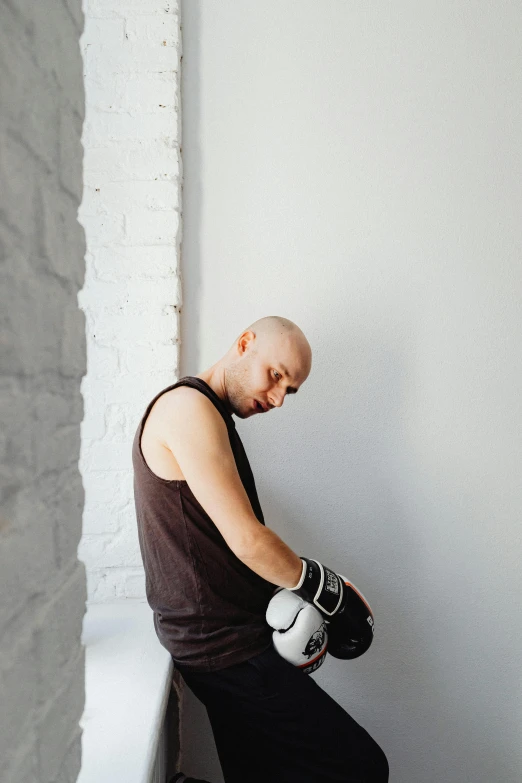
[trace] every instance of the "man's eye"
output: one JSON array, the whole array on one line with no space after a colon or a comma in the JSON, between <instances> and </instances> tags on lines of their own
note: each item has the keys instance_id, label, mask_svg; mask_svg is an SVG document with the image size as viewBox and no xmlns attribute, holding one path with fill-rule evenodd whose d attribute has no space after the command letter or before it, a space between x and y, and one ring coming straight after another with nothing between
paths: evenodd
<instances>
[{"instance_id":1,"label":"man's eye","mask_svg":"<svg viewBox=\"0 0 522 783\"><path fill-rule=\"evenodd\" d=\"M278 376L277 380L278 380L282 377L281 376L277 371L274 371L274 374Z\"/></svg>"}]
</instances>

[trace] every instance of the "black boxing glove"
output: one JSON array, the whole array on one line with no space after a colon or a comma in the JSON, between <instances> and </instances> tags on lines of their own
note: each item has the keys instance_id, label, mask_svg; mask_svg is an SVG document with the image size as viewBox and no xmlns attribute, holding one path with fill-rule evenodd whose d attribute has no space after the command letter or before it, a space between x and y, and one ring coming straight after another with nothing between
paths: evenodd
<instances>
[{"instance_id":1,"label":"black boxing glove","mask_svg":"<svg viewBox=\"0 0 522 783\"><path fill-rule=\"evenodd\" d=\"M368 650L373 640L374 628L374 620L372 610L361 592L348 580L315 560L302 557L303 567L301 578L296 586L288 589L314 605L328 622L328 652L336 658L351 659L358 657Z\"/></svg>"}]
</instances>

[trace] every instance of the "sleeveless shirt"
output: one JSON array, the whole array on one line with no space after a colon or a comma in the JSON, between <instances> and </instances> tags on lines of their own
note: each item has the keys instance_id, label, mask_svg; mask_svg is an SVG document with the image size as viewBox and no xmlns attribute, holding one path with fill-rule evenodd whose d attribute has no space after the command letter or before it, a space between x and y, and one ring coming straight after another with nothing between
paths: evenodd
<instances>
[{"instance_id":1,"label":"sleeveless shirt","mask_svg":"<svg viewBox=\"0 0 522 783\"><path fill-rule=\"evenodd\" d=\"M185 376L177 382L160 391L148 405L136 431L132 448L132 458L134 473L134 496L140 549L144 567L147 600L153 612L154 627L160 643L169 651L175 664L193 671L210 672L231 666L263 651L271 645L273 629L266 623L265 611L276 586L251 570L230 549L217 527L193 494L186 480L167 480L156 475L147 465L141 449L141 438L146 420L154 403L165 392L183 385L197 389L212 402L226 423L230 443L241 480L251 503L254 514L261 524L265 524L251 468L231 414L213 389L200 378Z\"/></svg>"}]
</instances>

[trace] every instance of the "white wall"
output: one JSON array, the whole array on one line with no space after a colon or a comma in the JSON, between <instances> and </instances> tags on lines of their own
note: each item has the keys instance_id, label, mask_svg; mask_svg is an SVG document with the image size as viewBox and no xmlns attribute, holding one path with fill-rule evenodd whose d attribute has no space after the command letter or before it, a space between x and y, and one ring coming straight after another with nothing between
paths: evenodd
<instances>
[{"instance_id":1,"label":"white wall","mask_svg":"<svg viewBox=\"0 0 522 783\"><path fill-rule=\"evenodd\" d=\"M180 208L181 185L179 79L181 48L178 0L85 0L85 28L81 41L84 63L86 118L83 135L85 188L79 215L87 237L86 278L79 300L87 321L88 372L81 385L85 403L80 464L85 490L83 535L79 551L87 569L89 603L145 596L144 572L139 548L132 485L131 445L138 423L151 397L178 378L178 313L181 303L178 263L181 239Z\"/></svg>"},{"instance_id":2,"label":"white wall","mask_svg":"<svg viewBox=\"0 0 522 783\"><path fill-rule=\"evenodd\" d=\"M3 0L0 4L0 528L0 780L4 783L71 783L77 779L81 753L80 720L84 706L85 652L81 639L86 596L86 573L76 554L81 533L84 494L78 463L83 405L80 387L86 364L85 317L78 307L77 294L85 275L85 236L76 216L82 192L82 149L80 139L84 116L84 96L79 38L84 25L80 0L38 2Z\"/></svg>"},{"instance_id":3,"label":"white wall","mask_svg":"<svg viewBox=\"0 0 522 783\"><path fill-rule=\"evenodd\" d=\"M223 354L237 334L254 318L279 313L298 322L315 350L312 372L302 390L279 410L238 425L255 474L267 521L296 552L316 557L352 578L372 602L376 617L376 641L367 655L353 663L329 659L315 677L380 743L389 757L392 783L517 783L522 779L521 604L520 471L521 443L521 184L522 5L510 2L343 3L194 1L183 3L184 204L182 374L200 372ZM215 781L220 779L203 710L188 694L185 715L185 770Z\"/></svg>"}]
</instances>

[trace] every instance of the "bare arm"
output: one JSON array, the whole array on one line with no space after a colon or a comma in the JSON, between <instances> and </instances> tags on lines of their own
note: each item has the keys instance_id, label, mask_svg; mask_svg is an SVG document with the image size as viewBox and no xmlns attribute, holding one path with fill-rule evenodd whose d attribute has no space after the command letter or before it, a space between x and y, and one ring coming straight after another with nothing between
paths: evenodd
<instances>
[{"instance_id":1,"label":"bare arm","mask_svg":"<svg viewBox=\"0 0 522 783\"><path fill-rule=\"evenodd\" d=\"M226 424L210 400L198 392L189 388L177 387L175 397L164 394L162 405L163 438L165 446L171 450L193 494L217 527L233 553L252 570L272 583L284 587L294 587L299 581L302 570L302 560L282 540L275 532L261 524L254 514L250 501L241 481L230 444Z\"/></svg>"},{"instance_id":2,"label":"bare arm","mask_svg":"<svg viewBox=\"0 0 522 783\"><path fill-rule=\"evenodd\" d=\"M296 587L302 575L303 563L300 557L291 550L273 530L260 525L260 531L250 550L240 558L247 566L264 578L276 585L288 588Z\"/></svg>"}]
</instances>

